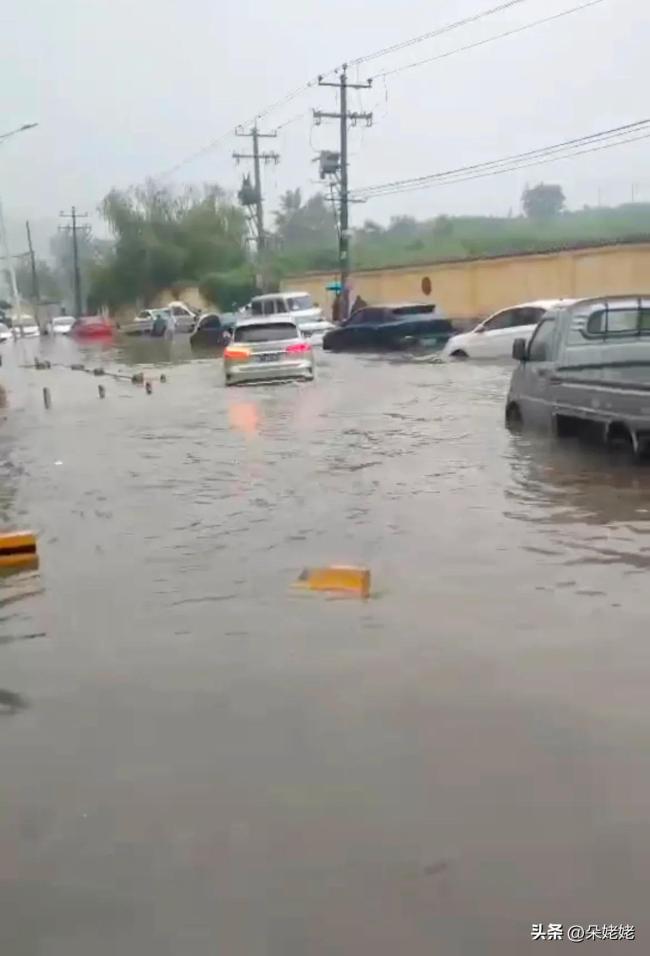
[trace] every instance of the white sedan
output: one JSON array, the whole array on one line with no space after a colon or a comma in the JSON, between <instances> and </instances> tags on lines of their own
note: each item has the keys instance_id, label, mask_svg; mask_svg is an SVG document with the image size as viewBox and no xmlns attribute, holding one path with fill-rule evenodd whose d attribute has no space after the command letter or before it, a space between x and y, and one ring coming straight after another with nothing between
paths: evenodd
<instances>
[{"instance_id":1,"label":"white sedan","mask_svg":"<svg viewBox=\"0 0 650 956\"><path fill-rule=\"evenodd\" d=\"M51 325L53 334L65 335L69 334L75 321L74 317L66 315L55 316L51 321Z\"/></svg>"},{"instance_id":2,"label":"white sedan","mask_svg":"<svg viewBox=\"0 0 650 956\"><path fill-rule=\"evenodd\" d=\"M529 339L543 315L549 310L558 306L570 304L570 300L555 299L533 301L498 311L480 323L471 331L453 336L446 344L442 353L442 358L465 359L469 358L484 359L512 358L512 343L518 338Z\"/></svg>"}]
</instances>

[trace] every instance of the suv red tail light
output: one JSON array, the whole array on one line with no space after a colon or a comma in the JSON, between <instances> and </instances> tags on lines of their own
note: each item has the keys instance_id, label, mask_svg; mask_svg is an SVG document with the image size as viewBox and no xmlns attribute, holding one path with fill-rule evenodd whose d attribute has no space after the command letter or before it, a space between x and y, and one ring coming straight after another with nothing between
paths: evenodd
<instances>
[{"instance_id":1,"label":"suv red tail light","mask_svg":"<svg viewBox=\"0 0 650 956\"><path fill-rule=\"evenodd\" d=\"M309 342L303 341L304 342L294 343L286 347L286 352L290 354L303 354L311 351L311 346Z\"/></svg>"}]
</instances>

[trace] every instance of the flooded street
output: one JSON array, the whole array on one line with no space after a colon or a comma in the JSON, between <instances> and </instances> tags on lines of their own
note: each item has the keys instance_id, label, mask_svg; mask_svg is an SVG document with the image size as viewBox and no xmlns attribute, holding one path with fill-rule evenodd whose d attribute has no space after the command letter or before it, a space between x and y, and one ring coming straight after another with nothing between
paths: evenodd
<instances>
[{"instance_id":1,"label":"flooded street","mask_svg":"<svg viewBox=\"0 0 650 956\"><path fill-rule=\"evenodd\" d=\"M0 952L12 956L517 956L531 949L531 923L636 924L640 950L647 951L650 832L650 654L647 635L650 552L650 472L592 450L506 433L502 423L508 366L443 365L402 356L320 355L317 383L225 390L215 357L192 360L187 344L136 341L123 348L85 352L65 341L6 343L0 376L10 395L0 430L0 500L3 528L33 528L38 534L41 569L0 579ZM374 594L368 602L295 592L290 586L306 565L361 563L372 569ZM155 391L65 368L25 369L35 354L66 365L81 361L130 374L149 362ZM599 953L620 952L621 943L599 942ZM52 410L43 409L42 387L51 388Z\"/></svg>"}]
</instances>

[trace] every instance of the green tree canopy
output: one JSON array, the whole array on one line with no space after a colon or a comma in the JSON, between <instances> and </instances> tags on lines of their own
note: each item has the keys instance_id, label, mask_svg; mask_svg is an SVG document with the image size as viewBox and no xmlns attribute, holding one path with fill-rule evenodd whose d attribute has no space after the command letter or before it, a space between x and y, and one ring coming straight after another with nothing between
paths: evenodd
<instances>
[{"instance_id":1,"label":"green tree canopy","mask_svg":"<svg viewBox=\"0 0 650 956\"><path fill-rule=\"evenodd\" d=\"M561 185L540 183L536 186L525 188L522 198L522 206L527 217L533 219L551 218L562 212L565 206L565 195Z\"/></svg>"},{"instance_id":2,"label":"green tree canopy","mask_svg":"<svg viewBox=\"0 0 650 956\"><path fill-rule=\"evenodd\" d=\"M114 236L111 249L93 271L92 294L94 300L113 307L140 300L147 304L163 289L190 283L199 285L207 275L243 269L248 265L244 212L229 201L219 186L188 187L179 192L150 180L146 185L126 191L112 190L103 201L101 210Z\"/></svg>"},{"instance_id":3,"label":"green tree canopy","mask_svg":"<svg viewBox=\"0 0 650 956\"><path fill-rule=\"evenodd\" d=\"M289 253L293 250L298 251L317 248L337 248L338 240L333 212L325 196L318 192L303 203L300 189L287 191L280 199L280 209L275 213L276 227L276 243L284 253Z\"/></svg>"}]
</instances>

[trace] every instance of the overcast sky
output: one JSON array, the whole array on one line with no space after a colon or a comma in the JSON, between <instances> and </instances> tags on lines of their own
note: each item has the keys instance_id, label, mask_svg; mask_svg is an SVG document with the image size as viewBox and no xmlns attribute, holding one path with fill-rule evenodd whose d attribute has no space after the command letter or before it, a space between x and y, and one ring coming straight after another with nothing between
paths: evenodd
<instances>
[{"instance_id":1,"label":"overcast sky","mask_svg":"<svg viewBox=\"0 0 650 956\"><path fill-rule=\"evenodd\" d=\"M73 204L91 213L111 186L126 187L163 172L323 70L498 4L498 0L343 0L306 4L288 0L65 0L31 0L4 13L0 83L4 96L0 132L36 120L39 128L0 145L0 194L13 224L29 217L39 223L39 244L61 209ZM647 53L650 43L648 0L606 0L592 9L493 44L399 74L352 98L352 108L375 111L374 127L351 135L351 186L360 186L442 170L519 152L650 116ZM527 181L549 180L563 183L570 206L628 201L635 187L637 198L650 200L650 140L487 180L376 200L354 208L355 223L407 212L424 218L442 213L506 213L518 210L520 194ZM268 210L272 212L279 192L298 185L307 193L318 188L312 159L316 150L338 146L335 124L313 128L309 108L336 109L334 90L313 88L263 120L267 130L303 114L283 128L272 147L282 153L281 165L264 171ZM511 10L360 67L359 79L454 48L577 5L581 0L526 0ZM230 135L219 147L182 167L170 180L175 183L213 181L236 190L241 173L231 159L232 150L247 146Z\"/></svg>"}]
</instances>

